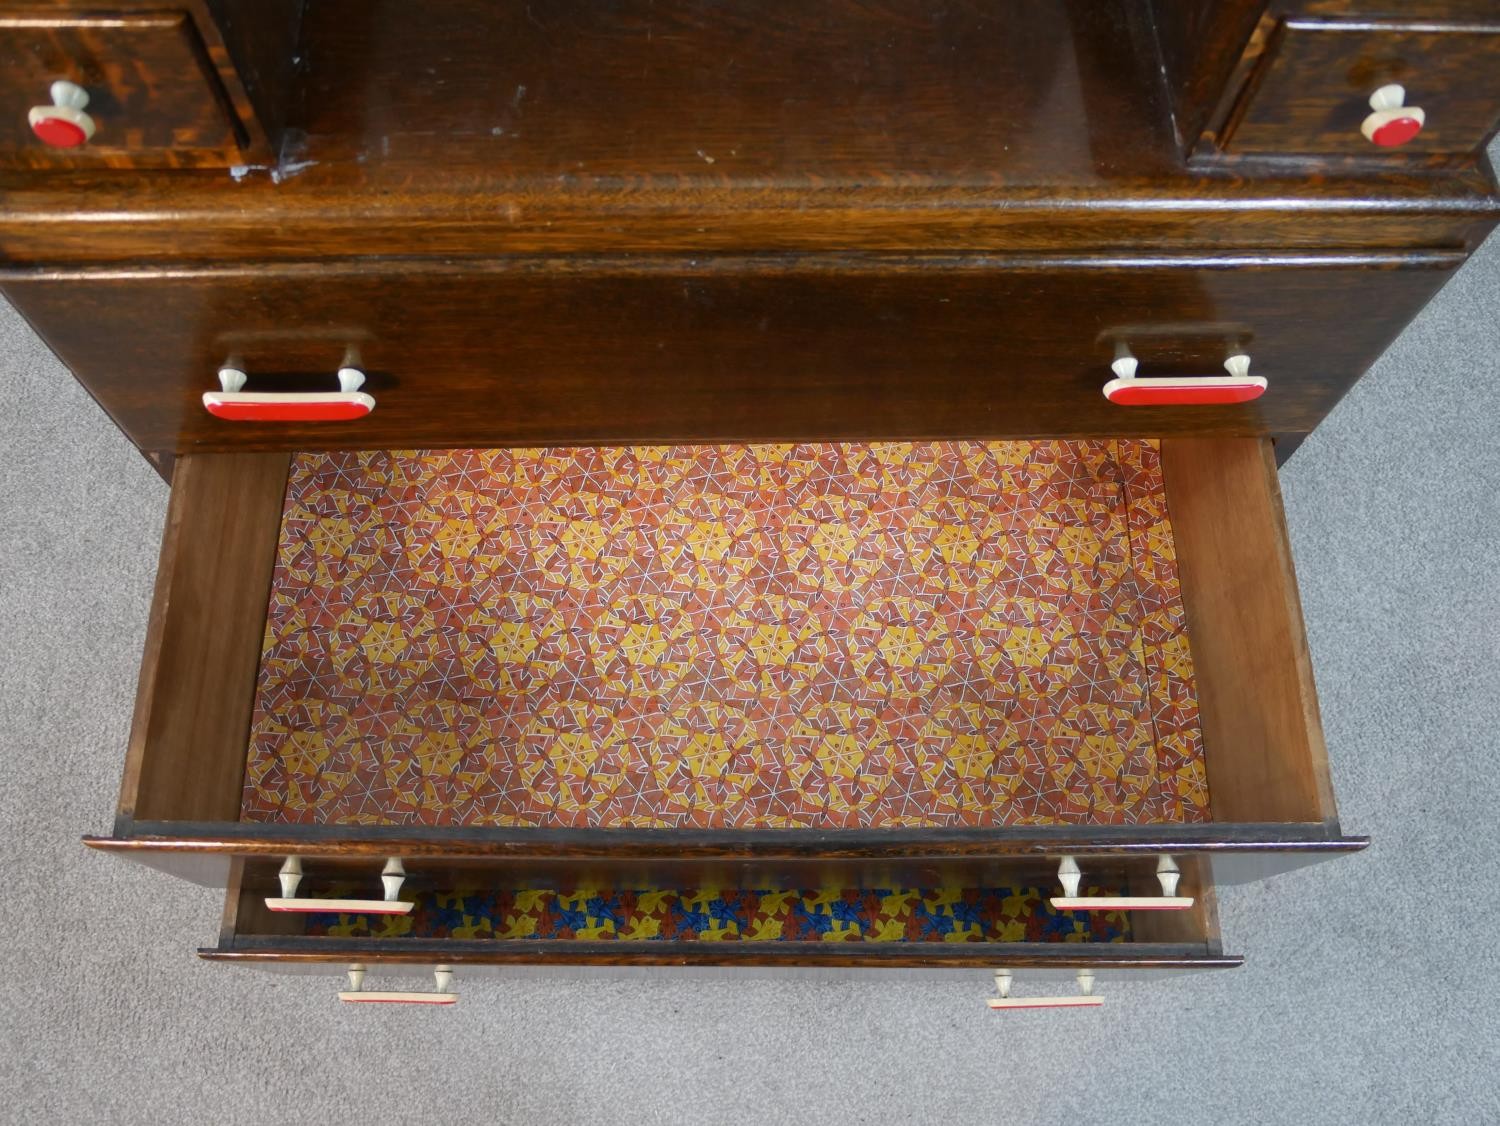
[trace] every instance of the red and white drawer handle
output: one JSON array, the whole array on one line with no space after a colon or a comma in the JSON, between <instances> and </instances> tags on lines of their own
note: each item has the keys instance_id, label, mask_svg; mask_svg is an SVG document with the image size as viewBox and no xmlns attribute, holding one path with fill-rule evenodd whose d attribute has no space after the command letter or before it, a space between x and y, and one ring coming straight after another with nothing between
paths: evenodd
<instances>
[{"instance_id":1,"label":"red and white drawer handle","mask_svg":"<svg viewBox=\"0 0 1500 1126\"><path fill-rule=\"evenodd\" d=\"M347 973L349 988L338 993L339 1001L351 1003L383 1003L437 1005L454 1005L460 996L453 990L453 971L449 965L437 965L434 971L436 992L365 990L363 984L367 968L361 964L353 964L348 967Z\"/></svg>"},{"instance_id":2,"label":"red and white drawer handle","mask_svg":"<svg viewBox=\"0 0 1500 1126\"><path fill-rule=\"evenodd\" d=\"M365 381L365 374L357 368L345 366L339 369L337 375L340 391L333 392L285 393L247 392L242 390L247 380L246 372L236 367L227 365L218 371L221 390L203 393L202 400L208 412L218 418L236 421L327 422L356 420L369 414L375 407L374 397L360 390Z\"/></svg>"},{"instance_id":3,"label":"red and white drawer handle","mask_svg":"<svg viewBox=\"0 0 1500 1126\"><path fill-rule=\"evenodd\" d=\"M1102 1005L1103 998L1093 993L1095 975L1087 969L1079 970L1076 977L1080 992L1075 995L1024 997L1011 997L1012 971L1002 969L995 973L994 977L998 996L988 999L989 1009L996 1010L1097 1007Z\"/></svg>"},{"instance_id":4,"label":"red and white drawer handle","mask_svg":"<svg viewBox=\"0 0 1500 1126\"><path fill-rule=\"evenodd\" d=\"M47 145L57 148L72 148L82 146L92 138L96 131L96 122L85 110L90 100L88 92L80 86L67 80L59 80L52 83L49 92L53 104L33 106L29 111L28 120L33 133Z\"/></svg>"},{"instance_id":5,"label":"red and white drawer handle","mask_svg":"<svg viewBox=\"0 0 1500 1126\"><path fill-rule=\"evenodd\" d=\"M1388 84L1377 89L1368 100L1372 111L1362 122L1361 131L1368 140L1380 147L1393 147L1402 145L1416 137L1425 125L1425 112L1420 106L1405 106L1406 91L1401 84Z\"/></svg>"},{"instance_id":6,"label":"red and white drawer handle","mask_svg":"<svg viewBox=\"0 0 1500 1126\"><path fill-rule=\"evenodd\" d=\"M265 905L270 910L279 912L402 915L409 914L414 908L414 902L399 900L406 873L400 858L388 858L381 874L384 891L384 899L300 899L295 896L303 874L300 858L292 856L286 858L279 871L282 896L265 898Z\"/></svg>"},{"instance_id":7,"label":"red and white drawer handle","mask_svg":"<svg viewBox=\"0 0 1500 1126\"><path fill-rule=\"evenodd\" d=\"M1113 403L1129 406L1238 404L1258 399L1267 389L1266 378L1249 375L1250 357L1242 352L1231 355L1224 362L1225 376L1138 377L1138 360L1127 351L1123 353L1110 365L1116 377L1104 385L1103 394Z\"/></svg>"},{"instance_id":8,"label":"red and white drawer handle","mask_svg":"<svg viewBox=\"0 0 1500 1126\"><path fill-rule=\"evenodd\" d=\"M1059 865L1058 878L1063 888L1064 895L1050 898L1049 902L1054 910L1183 910L1193 907L1194 897L1177 895L1180 871L1172 856L1162 854L1158 860L1156 875L1162 890L1162 896L1079 896L1081 872L1073 856L1064 856Z\"/></svg>"}]
</instances>

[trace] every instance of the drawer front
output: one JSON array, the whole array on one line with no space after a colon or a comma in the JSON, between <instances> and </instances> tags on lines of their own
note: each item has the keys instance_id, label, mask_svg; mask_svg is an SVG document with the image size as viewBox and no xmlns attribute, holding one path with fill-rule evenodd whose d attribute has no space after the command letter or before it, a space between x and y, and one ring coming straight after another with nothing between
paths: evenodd
<instances>
[{"instance_id":1,"label":"drawer front","mask_svg":"<svg viewBox=\"0 0 1500 1126\"><path fill-rule=\"evenodd\" d=\"M1357 23L1292 19L1275 26L1227 131L1224 146L1230 153L1390 155L1467 154L1481 147L1495 128L1500 107L1500 23L1440 25L1391 22ZM1369 122L1369 136L1363 128L1375 110L1370 101L1377 91L1394 84L1403 88L1405 112ZM1412 135L1412 106L1421 110L1420 131Z\"/></svg>"},{"instance_id":2,"label":"drawer front","mask_svg":"<svg viewBox=\"0 0 1500 1126\"><path fill-rule=\"evenodd\" d=\"M40 168L68 165L108 165L224 163L238 151L235 121L201 38L185 11L0 18L0 163ZM81 109L93 134L72 148L80 133L47 134L51 143L34 133L27 112L52 103L51 86L57 79L73 83L88 96Z\"/></svg>"},{"instance_id":3,"label":"drawer front","mask_svg":"<svg viewBox=\"0 0 1500 1126\"><path fill-rule=\"evenodd\" d=\"M1051 866L1029 861L998 863L965 884L895 882L879 888L819 881L812 869L801 882L622 883L597 875L585 883L558 883L514 866L413 864L398 892L402 914L331 905L325 910L286 911L281 905L289 885L270 860L236 860L227 893L219 944L204 956L260 964L353 963L367 965L566 965L572 964L906 968L1123 969L1231 967L1241 960L1222 952L1214 890L1206 861L1184 857L1180 890L1191 905L1180 911L1066 909ZM311 907L331 895L368 894L374 876L356 864L311 863L297 881ZM1096 862L1086 890L1099 893L1157 892L1153 867L1145 862Z\"/></svg>"},{"instance_id":4,"label":"drawer front","mask_svg":"<svg viewBox=\"0 0 1500 1126\"><path fill-rule=\"evenodd\" d=\"M667 442L1291 433L1311 430L1461 260L1459 253L1428 252L1391 256L1177 259L934 258L539 260L182 270L163 276L111 270L10 272L6 293L129 436L146 450L394 448ZM237 422L209 416L202 401L226 361L246 373L245 392L337 391L336 371L348 363L362 369L374 412L353 422ZM1223 375L1226 356L1244 352L1268 388L1259 399L1237 405L1121 406L1103 397L1122 347L1139 360L1139 376Z\"/></svg>"}]
</instances>

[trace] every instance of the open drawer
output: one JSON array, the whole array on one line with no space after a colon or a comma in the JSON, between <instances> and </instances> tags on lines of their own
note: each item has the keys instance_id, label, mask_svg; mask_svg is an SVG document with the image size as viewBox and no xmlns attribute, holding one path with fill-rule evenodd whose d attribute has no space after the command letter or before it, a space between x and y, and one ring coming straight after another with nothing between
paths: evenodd
<instances>
[{"instance_id":1,"label":"open drawer","mask_svg":"<svg viewBox=\"0 0 1500 1126\"><path fill-rule=\"evenodd\" d=\"M1099 911L1082 914L1054 908L1048 889L1053 872L1036 860L995 861L954 883L931 871L920 886L844 886L805 864L791 880L756 878L726 882L712 864L684 860L659 864L651 875L620 881L605 864L580 882L540 879L523 866L493 862L418 861L406 872L399 896L411 909L399 915L339 907L366 890L367 877L357 864L330 858L308 865L300 883L308 901L328 904L326 911L290 913L267 909L286 889L274 861L254 858L233 863L219 944L199 955L240 965L327 974L346 1002L395 1001L438 1005L458 999L453 980L483 967L606 964L617 966L890 968L959 969L1001 974L992 1004L996 1009L1089 1006L1103 1001L1096 982L1118 971L1175 971L1235 967L1243 960L1222 951L1207 860L1186 858L1180 888L1194 903L1192 910L1162 913ZM1113 897L1148 891L1156 880L1149 866L1131 859L1102 862L1088 891ZM438 990L391 993L389 977L432 967L438 970ZM1037 988L1034 979L1077 978L1076 989Z\"/></svg>"},{"instance_id":2,"label":"open drawer","mask_svg":"<svg viewBox=\"0 0 1500 1126\"><path fill-rule=\"evenodd\" d=\"M371 885L387 860L518 863L526 880L576 887L608 862L613 886L660 886L659 864L700 860L725 887L992 887L994 863L1029 859L1058 874L1069 857L1088 886L1109 861L1213 856L1216 880L1239 880L1367 844L1339 830L1269 443L1255 438L411 453L191 455L178 463L115 833L88 841L224 886L231 857L357 864Z\"/></svg>"}]
</instances>

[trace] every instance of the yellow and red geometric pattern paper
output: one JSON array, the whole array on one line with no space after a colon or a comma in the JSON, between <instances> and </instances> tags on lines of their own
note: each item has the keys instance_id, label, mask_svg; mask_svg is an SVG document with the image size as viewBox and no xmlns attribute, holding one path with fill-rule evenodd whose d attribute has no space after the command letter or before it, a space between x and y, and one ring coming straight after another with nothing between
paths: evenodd
<instances>
[{"instance_id":1,"label":"yellow and red geometric pattern paper","mask_svg":"<svg viewBox=\"0 0 1500 1126\"><path fill-rule=\"evenodd\" d=\"M664 447L300 454L293 460L257 689L242 815L248 821L442 825L725 828L974 826L1205 821L1207 793L1189 651L1157 449L1152 442L1104 440Z\"/></svg>"}]
</instances>

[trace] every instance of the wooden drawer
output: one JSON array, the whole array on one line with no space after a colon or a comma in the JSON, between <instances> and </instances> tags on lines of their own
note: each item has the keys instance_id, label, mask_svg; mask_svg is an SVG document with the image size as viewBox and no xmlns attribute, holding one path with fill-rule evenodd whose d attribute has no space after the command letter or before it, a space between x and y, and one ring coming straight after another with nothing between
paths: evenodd
<instances>
[{"instance_id":1,"label":"wooden drawer","mask_svg":"<svg viewBox=\"0 0 1500 1126\"><path fill-rule=\"evenodd\" d=\"M175 269L11 270L0 276L9 297L135 443L147 451L507 446L594 443L1293 433L1312 429L1463 258L1460 251L1177 257L939 256L730 257L324 263ZM343 363L362 367L376 409L358 421L331 423L232 423L208 416L201 399L228 360L248 374L247 391L330 390ZM1247 352L1269 389L1255 402L1232 406L1121 407L1102 395L1121 345L1134 350L1142 375L1218 374L1231 351Z\"/></svg>"},{"instance_id":2,"label":"wooden drawer","mask_svg":"<svg viewBox=\"0 0 1500 1126\"><path fill-rule=\"evenodd\" d=\"M464 866L499 870L512 887L990 887L1014 863L1057 873L1068 856L1087 882L1119 877L1113 866L1172 857L1201 884L1242 880L1365 846L1339 829L1268 441L1123 441L415 454L212 454L183 457L176 474L116 830L89 843L223 886L233 857L253 859L252 876L293 859L314 876L353 872L372 889L385 861L458 887ZM792 602L823 624L800 657ZM728 526L752 522L738 547ZM594 650L585 670L568 653Z\"/></svg>"},{"instance_id":3,"label":"wooden drawer","mask_svg":"<svg viewBox=\"0 0 1500 1126\"><path fill-rule=\"evenodd\" d=\"M291 68L302 0L267 0L242 13L210 0L189 0L176 6L121 2L102 8L36 0L17 11L7 5L0 19L0 164L41 169L224 166L271 159L281 126L286 84ZM53 84L60 80L76 87L83 95L61 114L44 114L40 126L28 116L33 107L53 106Z\"/></svg>"},{"instance_id":4,"label":"wooden drawer","mask_svg":"<svg viewBox=\"0 0 1500 1126\"><path fill-rule=\"evenodd\" d=\"M1204 860L1185 859L1179 890L1194 906L1179 911L1067 911L1052 905L1058 889L1052 867L1033 861L997 861L968 875L968 884L941 885L938 871L928 872L926 885L859 888L817 882L816 871L804 869L806 887L764 882L747 888L715 881L693 866L686 884L664 869L654 884L618 882L599 872L585 885L550 886L513 865L432 863L411 865L399 894L408 914L373 914L354 909L300 912L268 909L283 892L274 861L235 861L218 944L199 955L229 964L317 973L334 990L347 988L342 970L351 965L369 970L363 990L390 989L392 977L418 974L431 965L452 967L461 983L492 966L559 968L574 965L776 968L969 970L975 978L976 1004L983 1004L994 971L1008 971L1015 1007L1047 1007L1079 993L1036 983L1082 971L1095 977L1095 998L1115 973L1232 968L1243 959L1223 953L1212 884ZM304 896L368 894L369 872L347 862L310 864L300 883ZM1151 864L1128 860L1099 864L1091 878L1090 892L1158 894ZM432 1003L431 993L416 993L410 1000Z\"/></svg>"},{"instance_id":5,"label":"wooden drawer","mask_svg":"<svg viewBox=\"0 0 1500 1126\"><path fill-rule=\"evenodd\" d=\"M1244 69L1249 77L1221 134L1221 147L1232 154L1330 154L1402 156L1466 155L1482 148L1496 127L1500 95L1500 19L1463 22L1294 18L1263 24L1252 43ZM1372 114L1371 95L1392 83L1403 87L1406 112L1378 133L1373 119L1369 137L1362 127ZM1420 132L1410 135L1411 106L1421 108Z\"/></svg>"}]
</instances>

